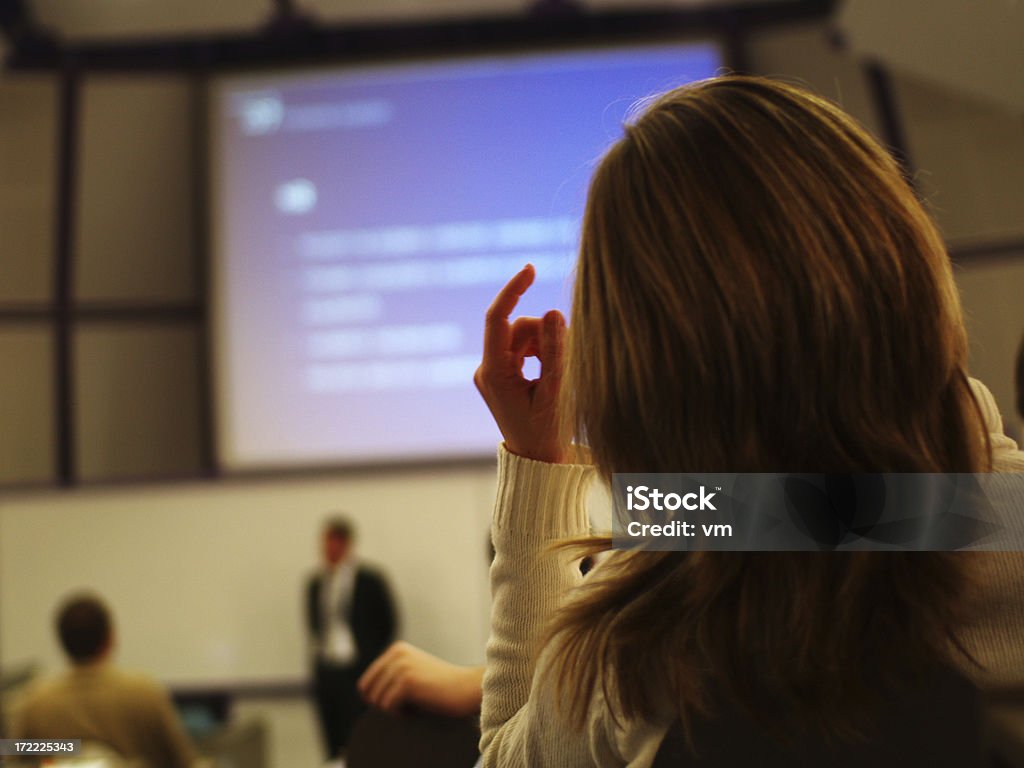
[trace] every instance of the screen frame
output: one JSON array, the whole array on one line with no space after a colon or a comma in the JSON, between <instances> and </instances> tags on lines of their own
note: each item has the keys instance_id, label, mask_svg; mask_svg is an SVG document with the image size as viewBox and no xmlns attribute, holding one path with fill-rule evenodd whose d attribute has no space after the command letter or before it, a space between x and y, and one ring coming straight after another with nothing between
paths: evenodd
<instances>
[{"instance_id":1,"label":"screen frame","mask_svg":"<svg viewBox=\"0 0 1024 768\"><path fill-rule=\"evenodd\" d=\"M233 83L252 77L271 82L294 77L328 75L368 69L480 61L495 58L524 57L577 52L582 53L677 45L709 45L718 51L721 71L735 71L741 46L735 28L728 26L711 31L693 28L622 33L590 28L575 34L524 34L518 26L498 45L488 45L469 36L455 50L445 45L445 36L421 39L420 44L390 51L378 50L367 56L346 56L328 61L220 69L210 75L205 90L203 170L207 241L205 309L207 320L208 361L206 382L209 407L208 437L214 470L217 476L244 477L286 476L331 473L478 467L493 467L496 453L457 453L422 456L377 457L362 459L325 458L288 462L239 459L230 442L235 416L228 401L231 383L224 353L229 344L226 311L222 305L226 286L223 242L224 237L218 192L220 181L217 165L221 127L218 107L220 94ZM662 17L658 13L645 19Z\"/></svg>"}]
</instances>

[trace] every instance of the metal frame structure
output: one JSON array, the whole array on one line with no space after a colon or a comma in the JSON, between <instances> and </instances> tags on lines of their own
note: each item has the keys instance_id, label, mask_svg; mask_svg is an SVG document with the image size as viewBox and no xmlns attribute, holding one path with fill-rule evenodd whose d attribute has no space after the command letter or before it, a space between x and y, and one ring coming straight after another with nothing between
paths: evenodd
<instances>
[{"instance_id":1,"label":"metal frame structure","mask_svg":"<svg viewBox=\"0 0 1024 768\"><path fill-rule=\"evenodd\" d=\"M59 75L59 86L53 296L48 306L0 306L0 322L53 322L54 342L55 483L64 487L80 484L80 474L75 449L75 393L73 333L77 323L99 320L122 323L167 323L194 326L200 330L200 476L216 476L207 279L209 258L206 179L206 89L209 78L217 72L419 57L440 52L451 54L639 39L645 36L710 35L721 41L728 64L735 71L748 71L747 40L750 33L783 24L829 18L838 0L787 0L648 11L590 11L573 0L540 0L521 14L513 16L332 26L320 25L298 13L290 0L277 0L266 24L249 34L152 39L128 39L112 43L63 41L34 22L26 0L0 0L0 29L11 44L5 67L16 72L51 72ZM73 295L81 88L87 76L105 73L178 74L189 79L192 140L193 249L198 282L196 301L184 303L81 303ZM889 143L907 160L885 70L876 65L869 73Z\"/></svg>"}]
</instances>

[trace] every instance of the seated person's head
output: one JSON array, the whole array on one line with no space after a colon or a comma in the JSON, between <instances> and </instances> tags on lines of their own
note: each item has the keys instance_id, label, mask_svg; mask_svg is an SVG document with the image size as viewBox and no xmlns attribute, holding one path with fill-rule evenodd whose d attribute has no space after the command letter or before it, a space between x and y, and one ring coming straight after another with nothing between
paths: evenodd
<instances>
[{"instance_id":1,"label":"seated person's head","mask_svg":"<svg viewBox=\"0 0 1024 768\"><path fill-rule=\"evenodd\" d=\"M59 609L56 622L58 634L62 647L73 664L88 664L106 658L112 648L113 632L111 615L104 603L97 596L83 594L73 596L65 601Z\"/></svg>"}]
</instances>

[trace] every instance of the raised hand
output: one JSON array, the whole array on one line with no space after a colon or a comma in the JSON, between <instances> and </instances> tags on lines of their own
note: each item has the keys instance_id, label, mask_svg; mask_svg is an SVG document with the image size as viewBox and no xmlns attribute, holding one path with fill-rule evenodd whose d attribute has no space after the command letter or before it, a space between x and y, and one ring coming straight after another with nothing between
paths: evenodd
<instances>
[{"instance_id":1,"label":"raised hand","mask_svg":"<svg viewBox=\"0 0 1024 768\"><path fill-rule=\"evenodd\" d=\"M486 314L483 361L474 375L474 381L494 417L509 451L524 457L559 464L569 460L568 441L563 434L557 408L562 376L566 331L565 319L559 311L551 310L541 318L521 317L510 324L509 319L519 300L536 278L534 267L528 264L506 284L496 297ZM533 380L525 379L522 366L527 357L538 357L541 365L540 378Z\"/></svg>"}]
</instances>

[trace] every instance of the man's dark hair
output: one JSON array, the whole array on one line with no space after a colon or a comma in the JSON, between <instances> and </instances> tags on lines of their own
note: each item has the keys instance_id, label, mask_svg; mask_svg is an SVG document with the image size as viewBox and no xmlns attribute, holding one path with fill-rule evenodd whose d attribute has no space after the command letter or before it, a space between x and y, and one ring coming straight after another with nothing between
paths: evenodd
<instances>
[{"instance_id":1,"label":"man's dark hair","mask_svg":"<svg viewBox=\"0 0 1024 768\"><path fill-rule=\"evenodd\" d=\"M355 537L354 528L350 520L343 516L334 516L325 523L324 530L325 535L337 538L352 541Z\"/></svg>"},{"instance_id":2,"label":"man's dark hair","mask_svg":"<svg viewBox=\"0 0 1024 768\"><path fill-rule=\"evenodd\" d=\"M96 658L107 646L110 640L112 623L110 612L101 600L92 595L75 595L64 602L57 615L57 629L63 649L75 663L87 662Z\"/></svg>"}]
</instances>

